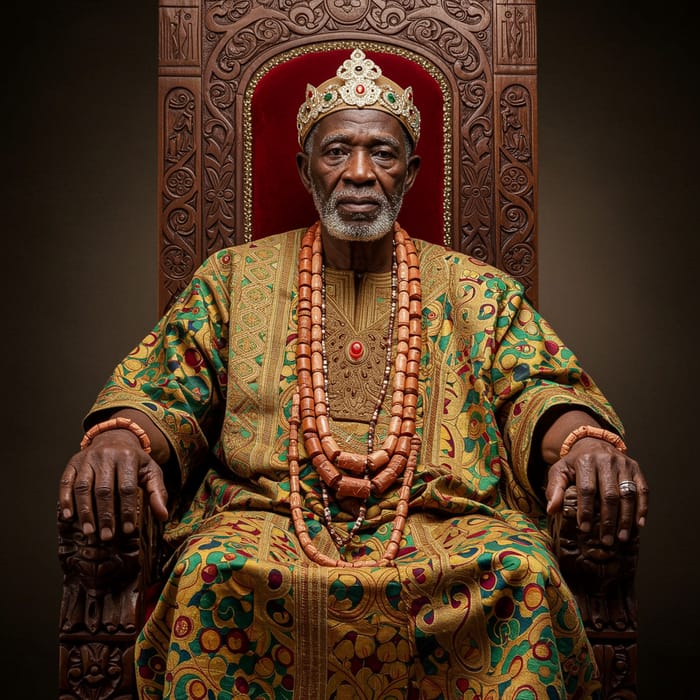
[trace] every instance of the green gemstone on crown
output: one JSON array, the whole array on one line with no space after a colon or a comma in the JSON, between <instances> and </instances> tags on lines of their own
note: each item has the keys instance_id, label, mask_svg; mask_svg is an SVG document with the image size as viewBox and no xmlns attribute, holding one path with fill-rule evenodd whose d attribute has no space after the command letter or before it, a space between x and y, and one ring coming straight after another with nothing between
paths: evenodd
<instances>
[{"instance_id":1,"label":"green gemstone on crown","mask_svg":"<svg viewBox=\"0 0 700 700\"><path fill-rule=\"evenodd\" d=\"M326 102L328 102L332 100L332 93L328 92L324 94L323 99Z\"/></svg>"},{"instance_id":2,"label":"green gemstone on crown","mask_svg":"<svg viewBox=\"0 0 700 700\"><path fill-rule=\"evenodd\" d=\"M387 94L387 101L393 104L396 102L396 98L394 94L390 92L390 93Z\"/></svg>"}]
</instances>

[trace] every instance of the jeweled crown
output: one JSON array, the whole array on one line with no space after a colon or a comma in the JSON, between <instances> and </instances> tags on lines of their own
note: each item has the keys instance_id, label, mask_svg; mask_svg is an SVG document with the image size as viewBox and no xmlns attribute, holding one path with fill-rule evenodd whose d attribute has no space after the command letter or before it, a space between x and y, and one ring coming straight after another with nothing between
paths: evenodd
<instances>
[{"instance_id":1,"label":"jeweled crown","mask_svg":"<svg viewBox=\"0 0 700 700\"><path fill-rule=\"evenodd\" d=\"M420 135L420 114L413 102L413 92L410 86L404 89L391 80L385 77L377 64L366 56L361 49L355 49L336 71L336 76L327 80L317 87L307 84L305 101L299 108L297 116L297 129L299 143L302 147L311 128L322 118L335 111L352 108L366 108L384 111L396 117L406 128L415 145Z\"/></svg>"}]
</instances>

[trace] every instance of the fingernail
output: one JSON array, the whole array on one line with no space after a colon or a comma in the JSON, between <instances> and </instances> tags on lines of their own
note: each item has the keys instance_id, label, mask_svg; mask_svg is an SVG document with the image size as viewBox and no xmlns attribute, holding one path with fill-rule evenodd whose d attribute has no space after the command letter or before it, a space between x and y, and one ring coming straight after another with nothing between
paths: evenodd
<instances>
[{"instance_id":1,"label":"fingernail","mask_svg":"<svg viewBox=\"0 0 700 700\"><path fill-rule=\"evenodd\" d=\"M83 531L85 535L89 535L93 534L95 530L94 529L93 525L89 523L85 523L83 526Z\"/></svg>"},{"instance_id":2,"label":"fingernail","mask_svg":"<svg viewBox=\"0 0 700 700\"><path fill-rule=\"evenodd\" d=\"M621 529L618 534L618 538L623 541L627 541L627 540L629 536L629 531L626 529Z\"/></svg>"},{"instance_id":3,"label":"fingernail","mask_svg":"<svg viewBox=\"0 0 700 700\"><path fill-rule=\"evenodd\" d=\"M62 514L63 519L67 519L66 520L70 519L72 514L70 510L70 509L65 508L67 509L63 509Z\"/></svg>"},{"instance_id":4,"label":"fingernail","mask_svg":"<svg viewBox=\"0 0 700 700\"><path fill-rule=\"evenodd\" d=\"M101 529L100 534L102 540L107 540L111 539L112 535L112 530L109 528L105 527Z\"/></svg>"},{"instance_id":5,"label":"fingernail","mask_svg":"<svg viewBox=\"0 0 700 700\"><path fill-rule=\"evenodd\" d=\"M642 517L638 519L638 524L640 527L644 527L646 523L646 518L644 517Z\"/></svg>"},{"instance_id":6,"label":"fingernail","mask_svg":"<svg viewBox=\"0 0 700 700\"><path fill-rule=\"evenodd\" d=\"M602 540L603 544L607 546L611 546L614 542L614 538L613 536L608 534L608 535L603 536Z\"/></svg>"},{"instance_id":7,"label":"fingernail","mask_svg":"<svg viewBox=\"0 0 700 700\"><path fill-rule=\"evenodd\" d=\"M580 528L582 532L587 533L591 530L591 525L588 521L581 523Z\"/></svg>"}]
</instances>

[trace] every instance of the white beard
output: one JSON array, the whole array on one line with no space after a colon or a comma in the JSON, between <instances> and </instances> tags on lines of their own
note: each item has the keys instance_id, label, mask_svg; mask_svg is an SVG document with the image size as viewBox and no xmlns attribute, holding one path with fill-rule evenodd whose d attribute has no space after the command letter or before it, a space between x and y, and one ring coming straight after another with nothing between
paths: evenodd
<instances>
[{"instance_id":1,"label":"white beard","mask_svg":"<svg viewBox=\"0 0 700 700\"><path fill-rule=\"evenodd\" d=\"M324 201L316 184L312 183L312 196L322 224L328 233L339 240L371 242L382 238L393 229L393 225L402 206L404 190L389 198L373 189L363 188L333 192L328 199ZM379 211L373 220L368 220L364 214L358 214L354 221L346 221L338 214L338 200L345 197L359 197L370 200L379 206Z\"/></svg>"}]
</instances>

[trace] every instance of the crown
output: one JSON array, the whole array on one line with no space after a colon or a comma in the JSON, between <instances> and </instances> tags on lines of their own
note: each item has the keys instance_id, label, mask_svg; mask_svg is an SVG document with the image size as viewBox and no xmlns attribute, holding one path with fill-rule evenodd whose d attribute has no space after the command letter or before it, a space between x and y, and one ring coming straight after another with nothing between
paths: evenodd
<instances>
[{"instance_id":1,"label":"crown","mask_svg":"<svg viewBox=\"0 0 700 700\"><path fill-rule=\"evenodd\" d=\"M384 111L395 117L403 124L416 145L420 134L420 114L413 102L413 91L411 87L404 89L391 80L382 75L381 69L359 49L355 49L336 71L336 76L327 80L317 87L307 84L305 102L300 106L297 116L297 128L299 144L303 147L304 142L311 128L322 118L333 112L350 108L368 108Z\"/></svg>"}]
</instances>

